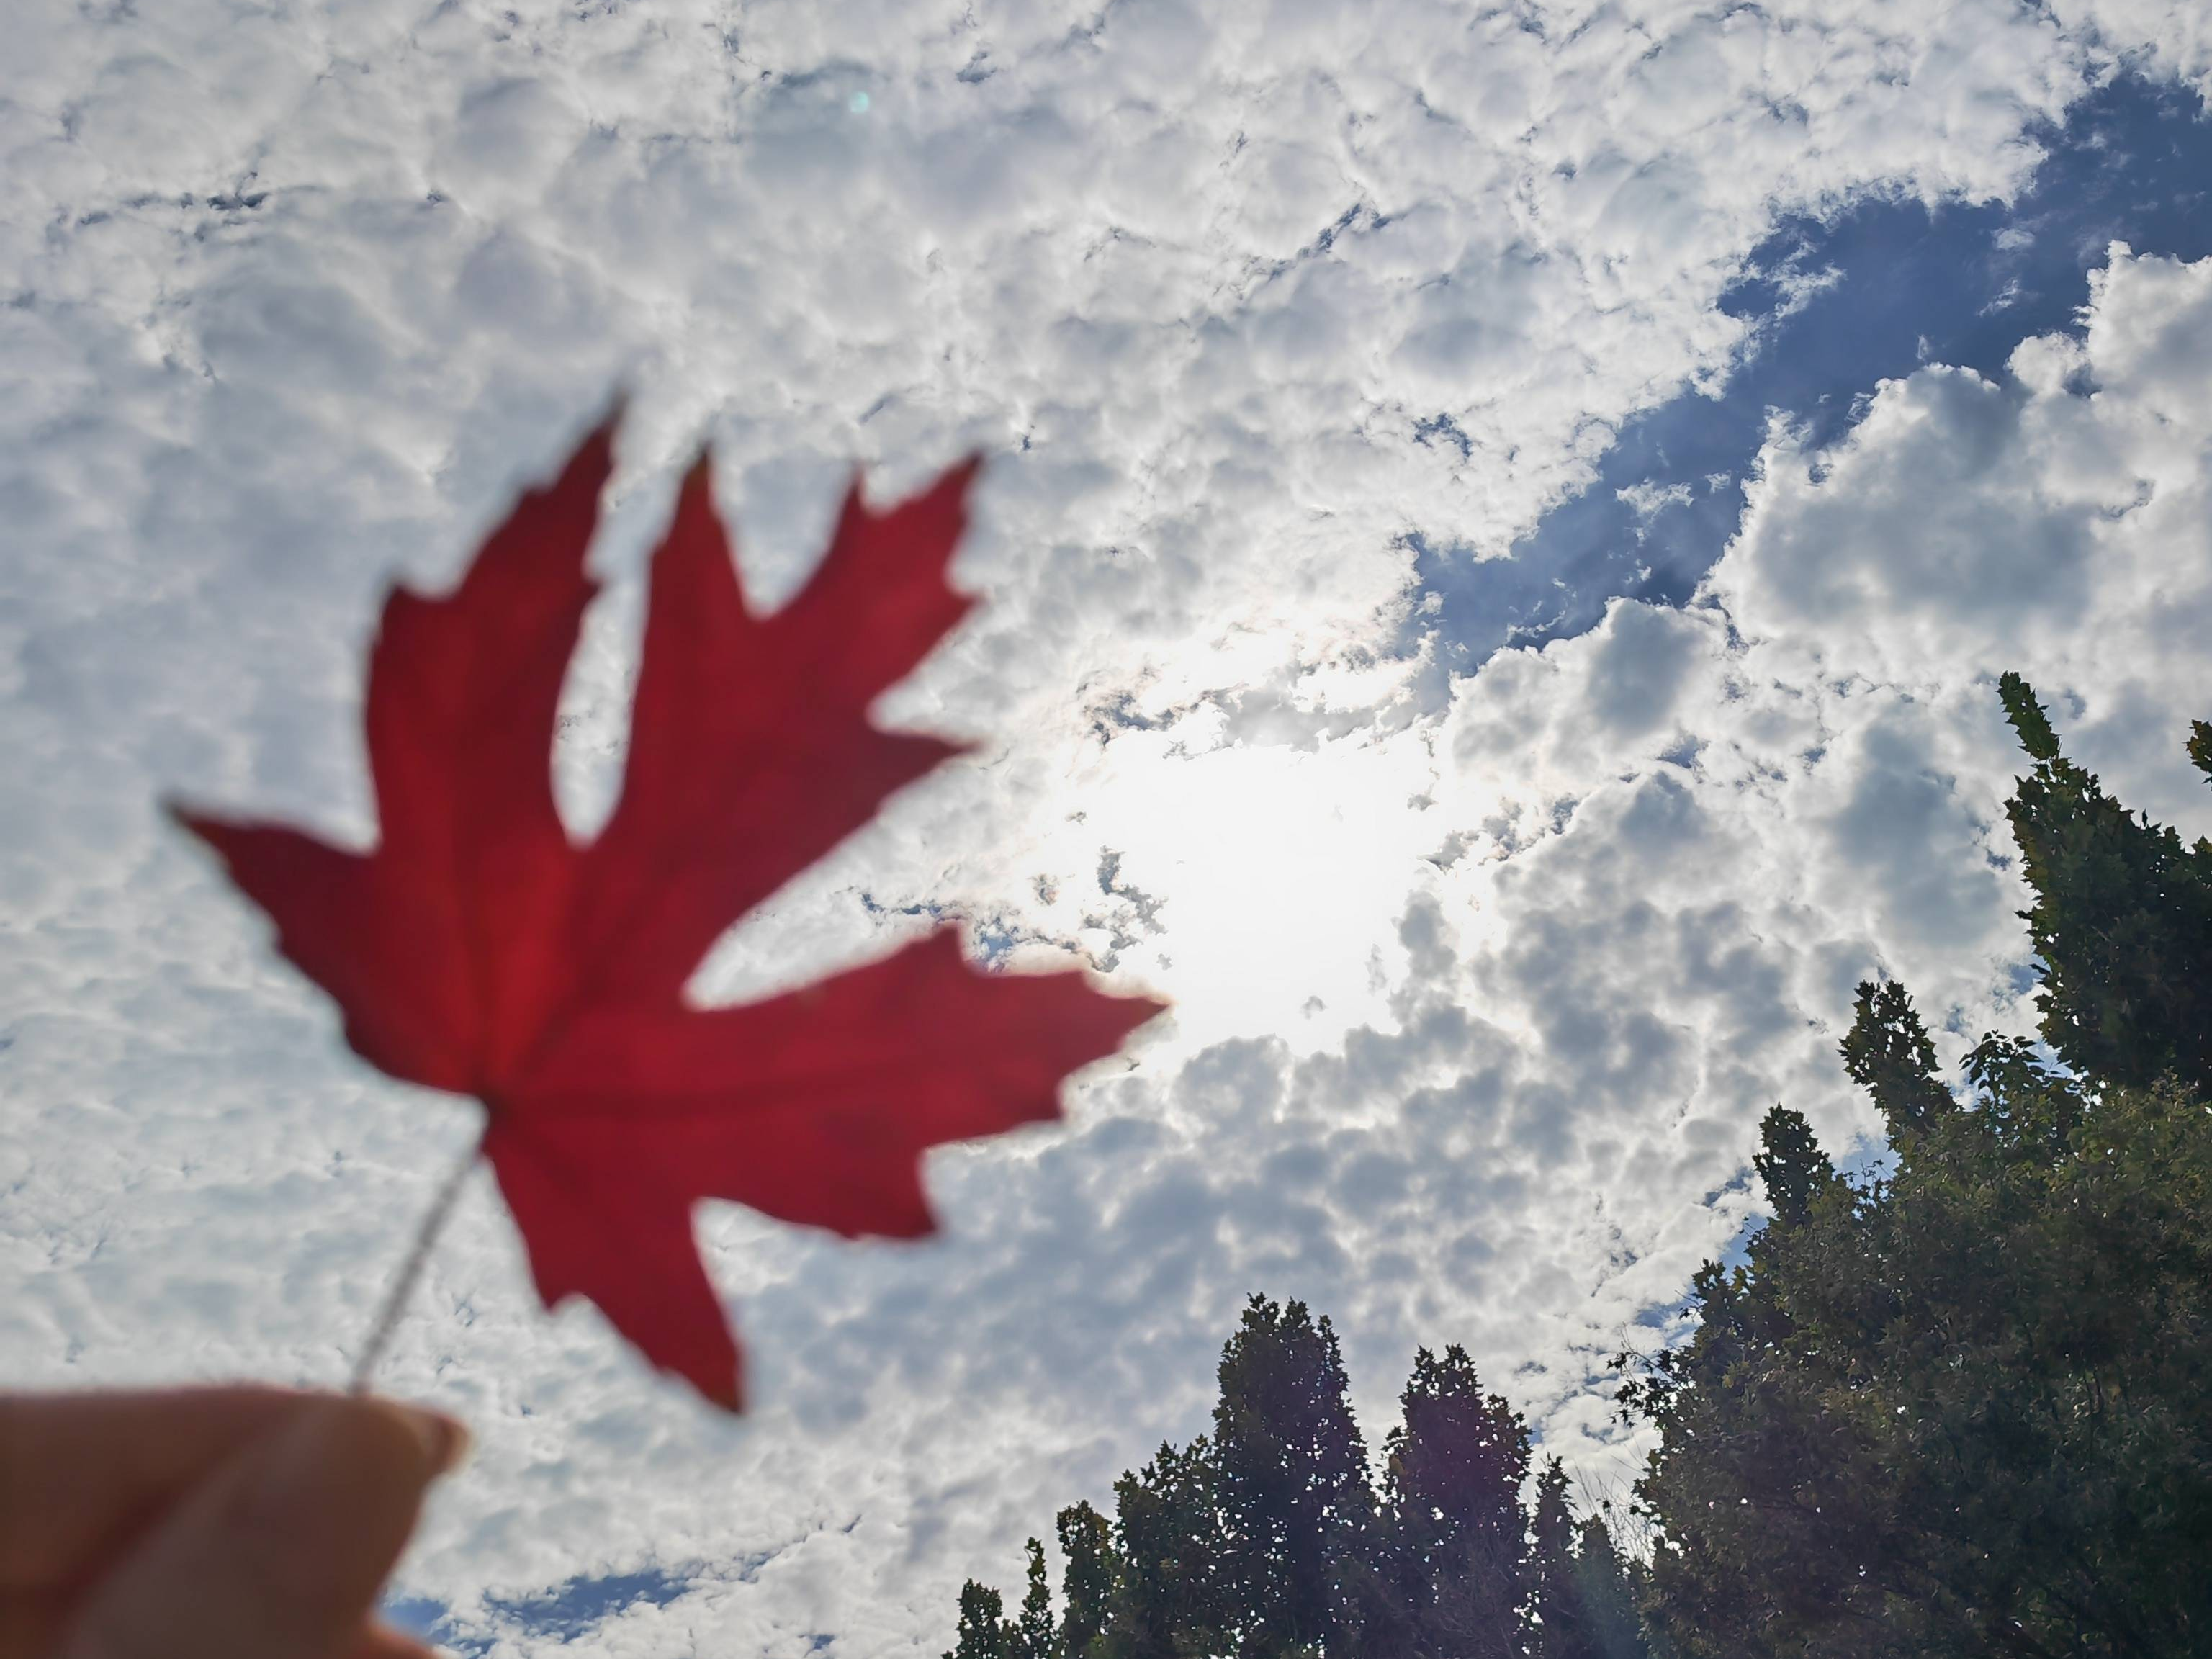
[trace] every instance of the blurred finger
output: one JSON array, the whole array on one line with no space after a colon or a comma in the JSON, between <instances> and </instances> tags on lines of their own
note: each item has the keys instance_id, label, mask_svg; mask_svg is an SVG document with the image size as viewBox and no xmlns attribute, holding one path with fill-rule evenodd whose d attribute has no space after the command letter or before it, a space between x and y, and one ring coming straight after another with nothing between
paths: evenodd
<instances>
[{"instance_id":1,"label":"blurred finger","mask_svg":"<svg viewBox=\"0 0 2212 1659\"><path fill-rule=\"evenodd\" d=\"M0 1397L0 1598L81 1580L190 1487L234 1455L248 1441L270 1432L311 1396L295 1391L247 1386L151 1391Z\"/></svg>"},{"instance_id":2,"label":"blurred finger","mask_svg":"<svg viewBox=\"0 0 2212 1659\"><path fill-rule=\"evenodd\" d=\"M58 1590L28 1592L0 1590L0 1659L41 1659L52 1653L66 1623L70 1607L70 1599Z\"/></svg>"},{"instance_id":3,"label":"blurred finger","mask_svg":"<svg viewBox=\"0 0 2212 1659\"><path fill-rule=\"evenodd\" d=\"M71 1623L72 1606L58 1594L20 1597L11 1600L0 1595L0 1659L46 1659L54 1653L65 1628ZM435 1650L392 1627L375 1622L360 1632L345 1659L436 1659Z\"/></svg>"},{"instance_id":4,"label":"blurred finger","mask_svg":"<svg viewBox=\"0 0 2212 1659\"><path fill-rule=\"evenodd\" d=\"M307 1397L273 1434L252 1443L161 1520L89 1595L61 1650L61 1659L347 1659L363 1638L370 1607L413 1528L425 1486L457 1460L466 1441L459 1425L431 1414L367 1398Z\"/></svg>"},{"instance_id":5,"label":"blurred finger","mask_svg":"<svg viewBox=\"0 0 2212 1659\"><path fill-rule=\"evenodd\" d=\"M346 1655L346 1659L435 1659L434 1651L423 1644L387 1626L377 1624L370 1626Z\"/></svg>"}]
</instances>

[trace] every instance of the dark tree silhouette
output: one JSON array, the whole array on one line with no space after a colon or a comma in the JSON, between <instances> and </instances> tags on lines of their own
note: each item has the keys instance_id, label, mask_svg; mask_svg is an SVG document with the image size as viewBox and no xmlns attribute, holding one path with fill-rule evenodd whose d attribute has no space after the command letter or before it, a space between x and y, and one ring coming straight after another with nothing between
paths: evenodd
<instances>
[{"instance_id":1,"label":"dark tree silhouette","mask_svg":"<svg viewBox=\"0 0 2212 1659\"><path fill-rule=\"evenodd\" d=\"M1111 1527L1103 1516L1085 1501L1062 1509L1056 1518L1056 1533L1063 1563L1062 1596L1064 1610L1056 1652L1065 1659L1107 1659L1106 1634L1120 1576Z\"/></svg>"},{"instance_id":2,"label":"dark tree silhouette","mask_svg":"<svg viewBox=\"0 0 2212 1659\"><path fill-rule=\"evenodd\" d=\"M964 1583L960 1595L956 1646L944 1659L1018 1659L1018 1633L1005 1622L1002 1597L999 1592L971 1579Z\"/></svg>"},{"instance_id":3,"label":"dark tree silhouette","mask_svg":"<svg viewBox=\"0 0 2212 1659\"><path fill-rule=\"evenodd\" d=\"M1771 1109L1761 1125L1762 1146L1752 1162L1765 1187L1777 1226L1796 1226L1809 1219L1816 1204L1839 1193L1842 1187L1831 1160L1820 1147L1808 1121L1796 1111L1779 1104Z\"/></svg>"},{"instance_id":4,"label":"dark tree silhouette","mask_svg":"<svg viewBox=\"0 0 2212 1659\"><path fill-rule=\"evenodd\" d=\"M1450 1346L1442 1357L1420 1349L1401 1399L1402 1419L1386 1443L1384 1485L1386 1521L1378 1565L1386 1597L1376 1648L1413 1659L1499 1659L1518 1653L1528 1558L1520 1492L1528 1469L1528 1437L1523 1421L1501 1397L1485 1395L1473 1363L1461 1347Z\"/></svg>"},{"instance_id":5,"label":"dark tree silhouette","mask_svg":"<svg viewBox=\"0 0 2212 1659\"><path fill-rule=\"evenodd\" d=\"M962 1593L957 1659L1646 1659L1636 1616L1642 1569L1618 1552L1601 1518L1573 1520L1556 1462L1539 1484L1534 1549L1522 1495L1530 1466L1528 1428L1504 1399L1485 1393L1464 1350L1420 1351L1401 1398L1402 1419L1385 1440L1382 1504L1376 1504L1334 1330L1304 1306L1253 1297L1221 1355L1214 1433L1181 1449L1164 1443L1150 1463L1117 1481L1113 1523L1086 1502L1061 1510L1055 1528L1062 1563L1060 1613L1054 1620L1042 1546L1029 1540L1026 1593L1018 1616L1006 1618L1000 1593L970 1581Z\"/></svg>"},{"instance_id":6,"label":"dark tree silhouette","mask_svg":"<svg viewBox=\"0 0 2212 1659\"><path fill-rule=\"evenodd\" d=\"M1224 1543L1216 1498L1212 1446L1203 1436L1182 1450L1164 1443L1153 1460L1138 1473L1124 1474L1116 1485L1115 1540L1120 1557L1107 1627L1111 1659L1181 1659L1222 1651L1228 1620L1219 1583Z\"/></svg>"},{"instance_id":7,"label":"dark tree silhouette","mask_svg":"<svg viewBox=\"0 0 2212 1659\"><path fill-rule=\"evenodd\" d=\"M2005 702L2035 765L2010 807L2037 902L2027 918L2045 968L2041 1044L1987 1037L1967 1056L1962 1097L1942 1085L1931 1043L1901 986L1863 986L1843 1057L1891 1127L1894 1172L1856 1188L1838 1182L1795 1114L1769 1114L1758 1161L1777 1218L1734 1273L1708 1265L1692 1285L1703 1322L1688 1344L1651 1364L1623 1393L1663 1435L1638 1492L1660 1534L1652 1565L1652 1601L1673 1641L1688 1656L2190 1656L2212 1651L2212 1105L2203 1092L2212 1002L2212 851L2128 813L2063 758L2043 711L2016 677L2006 677ZM2212 733L2198 725L2191 757L2212 761Z\"/></svg>"},{"instance_id":8,"label":"dark tree silhouette","mask_svg":"<svg viewBox=\"0 0 2212 1659\"><path fill-rule=\"evenodd\" d=\"M2036 900L2024 916L2043 969L2042 1036L2072 1069L2106 1082L2148 1086L2170 1071L2198 1092L2212 1088L2212 842L2185 845L2172 828L2154 824L2105 794L2096 777L2065 758L2044 710L2021 677L2007 673L1999 684L2007 713L2033 764L2007 809ZM2212 780L2212 726L2195 721L2187 751Z\"/></svg>"},{"instance_id":9,"label":"dark tree silhouette","mask_svg":"<svg viewBox=\"0 0 2212 1659\"><path fill-rule=\"evenodd\" d=\"M1354 1585L1371 1547L1376 1516L1364 1441L1352 1414L1337 1340L1326 1317L1316 1323L1300 1301L1279 1304L1254 1295L1222 1355L1213 1437L1215 1500L1222 1521L1221 1574L1238 1656L1247 1659L1348 1652L1355 1633Z\"/></svg>"}]
</instances>

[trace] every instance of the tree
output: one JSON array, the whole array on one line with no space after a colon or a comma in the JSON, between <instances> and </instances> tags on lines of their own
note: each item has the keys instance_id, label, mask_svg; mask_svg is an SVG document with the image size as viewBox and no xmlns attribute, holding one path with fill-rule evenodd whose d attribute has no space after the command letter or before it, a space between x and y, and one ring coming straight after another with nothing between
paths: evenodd
<instances>
[{"instance_id":1,"label":"tree","mask_svg":"<svg viewBox=\"0 0 2212 1659\"><path fill-rule=\"evenodd\" d=\"M1567 1480L1559 1462L1550 1459L1539 1477L1530 1528L1530 1559L1527 1650L1533 1659L1646 1659L1649 1653L1638 1612L1643 1588L1640 1568L1616 1548L1603 1515L1595 1512L1576 1523L1567 1501Z\"/></svg>"},{"instance_id":2,"label":"tree","mask_svg":"<svg viewBox=\"0 0 2212 1659\"><path fill-rule=\"evenodd\" d=\"M1603 1659L1649 1659L1653 1651L1638 1611L1648 1592L1648 1577L1638 1561L1620 1552L1603 1513L1592 1513L1578 1527L1574 1577L1581 1597L1583 1626L1591 1652Z\"/></svg>"},{"instance_id":3,"label":"tree","mask_svg":"<svg viewBox=\"0 0 2212 1659\"><path fill-rule=\"evenodd\" d=\"M1059 1634L1059 1652L1067 1659L1107 1659L1106 1634L1120 1576L1111 1528L1105 1517L1086 1501L1061 1509L1056 1518L1056 1533L1063 1562L1062 1592L1064 1612Z\"/></svg>"},{"instance_id":4,"label":"tree","mask_svg":"<svg viewBox=\"0 0 2212 1659\"><path fill-rule=\"evenodd\" d=\"M1831 1161L1820 1149L1808 1121L1800 1114L1778 1103L1769 1110L1761 1125L1762 1148L1752 1161L1765 1188L1777 1226L1800 1226L1810 1218L1815 1204L1834 1194L1841 1185ZM1861 986L1863 999L1872 988Z\"/></svg>"},{"instance_id":5,"label":"tree","mask_svg":"<svg viewBox=\"0 0 2212 1659\"><path fill-rule=\"evenodd\" d=\"M1894 981L1881 984L1863 981L1857 986L1854 1024L1841 1046L1846 1073L1869 1093L1887 1125L1892 1143L1897 1146L1929 1128L1954 1107L1953 1097L1938 1076L1935 1048L1903 985Z\"/></svg>"},{"instance_id":6,"label":"tree","mask_svg":"<svg viewBox=\"0 0 2212 1659\"><path fill-rule=\"evenodd\" d=\"M1213 1441L1215 1495L1222 1521L1221 1578L1237 1652L1244 1659L1267 1659L1304 1652L1344 1653L1353 1638L1352 1588L1369 1549L1376 1514L1364 1444L1350 1407L1339 1344L1327 1318L1316 1323L1301 1301L1279 1304L1255 1294L1222 1353Z\"/></svg>"},{"instance_id":7,"label":"tree","mask_svg":"<svg viewBox=\"0 0 2212 1659\"><path fill-rule=\"evenodd\" d=\"M1528 1650L1539 1659L1602 1659L1592 1638L1576 1577L1575 1527L1568 1503L1566 1477L1558 1459L1548 1459L1539 1478L1530 1528L1528 1606L1534 1621Z\"/></svg>"},{"instance_id":8,"label":"tree","mask_svg":"<svg viewBox=\"0 0 2212 1659\"><path fill-rule=\"evenodd\" d=\"M1383 1539L1377 1566L1384 1594L1381 1650L1415 1659L1480 1659L1517 1653L1528 1562L1521 1490L1529 1466L1526 1425L1504 1399L1484 1394L1474 1366L1462 1348L1454 1346L1441 1357L1420 1349L1401 1399L1402 1420L1386 1442Z\"/></svg>"},{"instance_id":9,"label":"tree","mask_svg":"<svg viewBox=\"0 0 2212 1659\"><path fill-rule=\"evenodd\" d=\"M2176 831L2131 812L2104 793L2096 777L2064 758L2045 711L2020 675L2008 673L1999 684L2007 714L2033 765L2007 808L2036 902L2023 915L2045 970L2040 994L2042 1036L2072 1069L2106 1081L2148 1087L2169 1070L2201 1091L2212 1087L2212 842L2185 846ZM2212 727L2197 721L2187 749L2192 761L2212 779Z\"/></svg>"},{"instance_id":10,"label":"tree","mask_svg":"<svg viewBox=\"0 0 2212 1659\"><path fill-rule=\"evenodd\" d=\"M1058 1630L1052 1609L1044 1551L1040 1541L1033 1537L1026 1540L1027 1580L1024 1598L1018 1621L1014 1626L1012 1650L1017 1659L1057 1659L1059 1650L1057 1642Z\"/></svg>"},{"instance_id":11,"label":"tree","mask_svg":"<svg viewBox=\"0 0 2212 1659\"><path fill-rule=\"evenodd\" d=\"M1109 1605L1106 1646L1112 1659L1187 1659L1222 1651L1226 1619L1218 1585L1224 1543L1216 1502L1213 1448L1202 1436L1183 1450L1165 1443L1139 1473L1124 1474L1115 1486L1118 1571Z\"/></svg>"},{"instance_id":12,"label":"tree","mask_svg":"<svg viewBox=\"0 0 2212 1659\"><path fill-rule=\"evenodd\" d=\"M1020 1659L1017 1632L1005 1623L1000 1592L970 1579L963 1584L960 1595L956 1646L944 1659Z\"/></svg>"},{"instance_id":13,"label":"tree","mask_svg":"<svg viewBox=\"0 0 2212 1659\"><path fill-rule=\"evenodd\" d=\"M1401 1397L1401 1421L1385 1440L1384 1503L1377 1507L1334 1330L1302 1305L1253 1297L1222 1352L1214 1436L1161 1447L1149 1463L1116 1481L1114 1522L1081 1501L1059 1511L1055 1529L1063 1563L1060 1616L1054 1621L1042 1545L1028 1541L1028 1589L1017 1618L1006 1619L1000 1593L970 1582L961 1595L958 1659L1646 1659L1635 1612L1644 1585L1638 1564L1619 1555L1600 1516L1573 1522L1556 1462L1539 1482L1534 1558L1521 1492L1530 1468L1528 1428L1505 1400L1486 1393L1463 1349L1420 1350Z\"/></svg>"},{"instance_id":14,"label":"tree","mask_svg":"<svg viewBox=\"0 0 2212 1659\"><path fill-rule=\"evenodd\" d=\"M2212 961L2212 943L2191 889L2211 861L2101 797L2092 778L2063 763L2040 707L2008 678L2007 706L2038 767L2013 803L2037 902L2028 920L2047 967L2041 1047L2021 1038L1987 1037L1968 1056L1961 1098L1937 1078L1933 1047L1900 986L1863 986L1844 1060L1891 1125L1894 1171L1857 1188L1838 1181L1795 1114L1770 1113L1758 1162L1777 1216L1732 1273L1710 1264L1692 1281L1703 1319L1690 1340L1649 1364L1623 1393L1662 1432L1638 1498L1660 1529L1648 1594L1686 1656L2187 1656L2212 1650L2212 1107L2203 1090L2201 985L2167 982ZM2212 758L2212 731L2199 726L2191 754Z\"/></svg>"}]
</instances>

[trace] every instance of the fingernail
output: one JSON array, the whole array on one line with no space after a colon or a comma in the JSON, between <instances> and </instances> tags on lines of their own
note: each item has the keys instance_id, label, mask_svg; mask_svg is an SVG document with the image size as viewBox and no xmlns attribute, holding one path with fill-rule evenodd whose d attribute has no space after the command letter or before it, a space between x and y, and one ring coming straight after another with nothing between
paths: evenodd
<instances>
[{"instance_id":1,"label":"fingernail","mask_svg":"<svg viewBox=\"0 0 2212 1659\"><path fill-rule=\"evenodd\" d=\"M425 1454L435 1475L453 1473L466 1462L473 1443L467 1428L455 1419L425 1407L410 1405L401 1407L402 1413L423 1443Z\"/></svg>"}]
</instances>

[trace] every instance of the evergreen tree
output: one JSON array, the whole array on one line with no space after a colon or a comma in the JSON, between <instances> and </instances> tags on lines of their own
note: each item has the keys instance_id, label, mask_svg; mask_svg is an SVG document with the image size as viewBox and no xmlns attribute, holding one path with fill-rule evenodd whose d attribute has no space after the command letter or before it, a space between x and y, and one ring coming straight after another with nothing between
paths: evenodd
<instances>
[{"instance_id":1,"label":"evergreen tree","mask_svg":"<svg viewBox=\"0 0 2212 1659\"><path fill-rule=\"evenodd\" d=\"M1820 1149L1808 1121L1800 1113L1777 1103L1761 1122L1762 1150L1753 1158L1753 1164L1765 1186L1777 1226L1796 1226L1810 1218L1814 1205L1838 1189L1841 1184L1828 1158Z\"/></svg>"},{"instance_id":2,"label":"evergreen tree","mask_svg":"<svg viewBox=\"0 0 2212 1659\"><path fill-rule=\"evenodd\" d=\"M2064 758L2045 712L2021 677L2008 672L1999 684L2007 714L2033 764L2007 809L2036 901L2024 916L2045 972L2040 999L2044 1038L2075 1071L2106 1082L2148 1086L2170 1070L2198 1091L2212 1089L2212 842L2185 846L2174 830L2133 813L2104 793L2096 777ZM2199 721L2192 727L2190 757L2212 776L2212 728Z\"/></svg>"},{"instance_id":3,"label":"evergreen tree","mask_svg":"<svg viewBox=\"0 0 2212 1659\"><path fill-rule=\"evenodd\" d=\"M957 1659L1648 1659L1636 1625L1641 1569L1619 1555L1600 1519L1573 1522L1556 1462L1540 1480L1534 1550L1520 1492L1530 1468L1527 1426L1504 1400L1486 1394L1463 1350L1420 1351L1401 1399L1402 1419L1386 1441L1385 1505L1376 1506L1334 1331L1300 1304L1253 1297L1223 1352L1215 1437L1161 1448L1150 1463L1118 1480L1113 1523L1085 1502L1061 1510L1055 1528L1062 1558L1061 1612L1054 1621L1042 1545L1028 1541L1027 1591L1017 1617L1006 1618L1000 1593L970 1582L961 1600Z\"/></svg>"},{"instance_id":4,"label":"evergreen tree","mask_svg":"<svg viewBox=\"0 0 2212 1659\"><path fill-rule=\"evenodd\" d=\"M1644 1628L1639 1609L1647 1592L1648 1579L1639 1562L1619 1551L1604 1516L1594 1512L1579 1524L1574 1573L1581 1598L1583 1626L1591 1652L1603 1659L1648 1659L1654 1651Z\"/></svg>"},{"instance_id":5,"label":"evergreen tree","mask_svg":"<svg viewBox=\"0 0 2212 1659\"><path fill-rule=\"evenodd\" d=\"M1534 1617L1528 1650L1536 1659L1604 1659L1594 1642L1577 1576L1576 1530L1568 1502L1566 1477L1557 1458L1547 1461L1539 1478L1530 1528L1528 1610Z\"/></svg>"},{"instance_id":6,"label":"evergreen tree","mask_svg":"<svg viewBox=\"0 0 2212 1659\"><path fill-rule=\"evenodd\" d=\"M1870 1094L1887 1122L1892 1144L1901 1147L1908 1138L1925 1131L1954 1109L1955 1102L1938 1075L1935 1048L1902 984L1862 982L1857 986L1854 1024L1841 1047L1847 1075Z\"/></svg>"},{"instance_id":7,"label":"evergreen tree","mask_svg":"<svg viewBox=\"0 0 2212 1659\"><path fill-rule=\"evenodd\" d=\"M1462 1348L1450 1346L1441 1358L1422 1348L1401 1397L1402 1420L1386 1443L1383 1537L1377 1565L1384 1602L1375 1647L1413 1659L1486 1659L1519 1652L1522 1607L1528 1574L1525 1516L1519 1495L1529 1466L1526 1425L1504 1399L1484 1395L1474 1364Z\"/></svg>"},{"instance_id":8,"label":"evergreen tree","mask_svg":"<svg viewBox=\"0 0 2212 1659\"><path fill-rule=\"evenodd\" d=\"M1754 1242L1749 1271L1699 1275L1705 1323L1644 1394L1665 1437L1640 1492L1664 1534L1654 1560L1656 1595L1683 1650L1692 1655L2194 1655L2212 1647L2212 1139L2205 1106L2175 1091L2108 1088L2094 1101L2008 1042L1980 1055L1981 1094L1904 1154L1893 1181Z\"/></svg>"},{"instance_id":9,"label":"evergreen tree","mask_svg":"<svg viewBox=\"0 0 2212 1659\"><path fill-rule=\"evenodd\" d=\"M1141 1472L1124 1474L1116 1484L1115 1540L1119 1559L1107 1627L1107 1650L1112 1659L1188 1659L1223 1652L1227 1617L1218 1588L1224 1542L1216 1501L1213 1449L1203 1436L1182 1451L1165 1443Z\"/></svg>"},{"instance_id":10,"label":"evergreen tree","mask_svg":"<svg viewBox=\"0 0 2212 1659\"><path fill-rule=\"evenodd\" d=\"M1018 1632L1005 1622L1001 1594L971 1579L965 1583L960 1594L956 1647L943 1659L1021 1659Z\"/></svg>"},{"instance_id":11,"label":"evergreen tree","mask_svg":"<svg viewBox=\"0 0 2212 1659\"><path fill-rule=\"evenodd\" d=\"M1058 1659L1057 1626L1052 1610L1046 1561L1042 1543L1033 1537L1026 1540L1027 1577L1025 1594L1018 1620L1013 1628L1012 1650L1018 1659Z\"/></svg>"},{"instance_id":12,"label":"evergreen tree","mask_svg":"<svg viewBox=\"0 0 2212 1659\"><path fill-rule=\"evenodd\" d=\"M1639 1565L1618 1552L1603 1516L1595 1513L1575 1523L1567 1500L1567 1482L1558 1460L1550 1460L1540 1475L1530 1530L1530 1589L1527 1611L1532 1615L1526 1648L1532 1659L1647 1659L1650 1653L1638 1611L1644 1587Z\"/></svg>"},{"instance_id":13,"label":"evergreen tree","mask_svg":"<svg viewBox=\"0 0 2212 1659\"><path fill-rule=\"evenodd\" d=\"M1734 1273L1709 1264L1692 1282L1700 1328L1623 1391L1662 1431L1639 1497L1660 1528L1648 1597L1686 1656L2175 1656L2212 1652L2212 1109L2203 1096L2212 999L2212 852L2131 816L2063 759L2041 708L2008 676L2007 710L2036 765L2010 807L2037 902L2027 919L2046 968L2042 1048L2021 1038L1986 1038L1968 1057L1963 1102L1941 1085L1932 1045L1900 986L1863 986L1843 1057L1891 1127L1895 1171L1859 1189L1840 1183L1794 1114L1770 1113L1758 1162L1777 1216ZM2212 773L2212 728L2198 726L2191 757Z\"/></svg>"},{"instance_id":14,"label":"evergreen tree","mask_svg":"<svg viewBox=\"0 0 2212 1659\"><path fill-rule=\"evenodd\" d=\"M1063 1562L1062 1592L1064 1612L1059 1635L1059 1652L1067 1659L1107 1659L1106 1633L1120 1575L1111 1527L1103 1516L1085 1501L1061 1509L1056 1518L1056 1532Z\"/></svg>"},{"instance_id":15,"label":"evergreen tree","mask_svg":"<svg viewBox=\"0 0 2212 1659\"><path fill-rule=\"evenodd\" d=\"M1339 1345L1327 1318L1315 1323L1303 1303L1276 1304L1255 1294L1221 1357L1213 1443L1214 1494L1223 1523L1219 1577L1237 1653L1244 1659L1348 1651L1358 1624L1352 1600L1370 1547L1376 1513L1364 1442L1351 1411Z\"/></svg>"}]
</instances>

